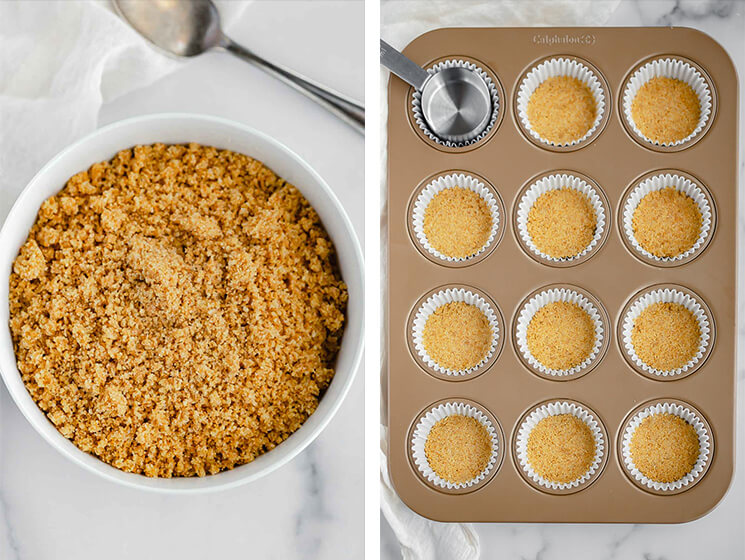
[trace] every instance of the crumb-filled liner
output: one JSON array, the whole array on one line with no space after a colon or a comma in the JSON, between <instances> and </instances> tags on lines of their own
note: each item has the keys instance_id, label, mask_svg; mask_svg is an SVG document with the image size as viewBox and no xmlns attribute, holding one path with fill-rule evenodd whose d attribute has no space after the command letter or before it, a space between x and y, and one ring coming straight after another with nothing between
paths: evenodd
<instances>
[{"instance_id":1,"label":"crumb-filled liner","mask_svg":"<svg viewBox=\"0 0 745 560\"><path fill-rule=\"evenodd\" d=\"M412 214L413 230L418 241L427 252L437 258L449 262L462 262L472 259L486 251L496 240L499 230L501 216L500 216L498 200L491 191L481 180L469 175L458 173L438 177L429 183L420 193L415 201ZM424 231L424 221L427 207L435 196L444 190L456 187L461 187L472 191L479 195L487 206L491 216L492 223L488 239L482 247L467 257L453 257L445 255L431 245Z\"/></svg>"},{"instance_id":2,"label":"crumb-filled liner","mask_svg":"<svg viewBox=\"0 0 745 560\"><path fill-rule=\"evenodd\" d=\"M680 404L668 402L664 402L647 407L637 413L628 421L623 434L622 447L623 463L629 474L641 485L653 490L665 492L674 492L695 482L704 471L710 457L711 437L702 419L693 411L689 408ZM671 482L658 482L650 479L640 472L633 462L630 447L634 433L641 423L650 416L665 413L672 414L681 418L694 427L698 437L699 445L699 456L692 469L681 479Z\"/></svg>"},{"instance_id":3,"label":"crumb-filled liner","mask_svg":"<svg viewBox=\"0 0 745 560\"><path fill-rule=\"evenodd\" d=\"M704 129L711 115L713 105L710 87L705 77L689 63L675 58L664 58L651 61L639 68L628 80L623 93L623 113L627 122L637 137L647 143L657 146L669 147L682 145L690 141ZM663 77L680 80L691 87L699 100L700 116L695 129L685 138L672 142L659 142L646 137L636 125L632 116L633 99L641 88L652 79L658 77Z\"/></svg>"},{"instance_id":4,"label":"crumb-filled liner","mask_svg":"<svg viewBox=\"0 0 745 560\"><path fill-rule=\"evenodd\" d=\"M465 141L455 142L443 139L433 133L423 114L421 104L421 91L415 91L412 97L412 110L415 123L428 139L440 145L452 148L458 148L472 145L484 139L496 124L500 109L500 97L496 85L488 73L473 62L457 59L453 59L440 62L427 69L428 74L435 74L442 69L458 67L466 68L478 74L487 86L491 97L492 110L490 118L484 129L475 138Z\"/></svg>"},{"instance_id":5,"label":"crumb-filled liner","mask_svg":"<svg viewBox=\"0 0 745 560\"><path fill-rule=\"evenodd\" d=\"M485 414L475 406L460 402L449 402L432 408L420 419L413 432L411 444L412 456L415 464L423 477L432 484L444 489L453 490L469 488L477 484L486 478L492 470L496 467L500 443L497 428ZM431 468L426 457L425 448L426 441L433 426L442 419L455 415L460 415L470 417L478 420L490 436L492 445L491 455L486 467L473 479L460 483L453 483L443 479Z\"/></svg>"},{"instance_id":6,"label":"crumb-filled liner","mask_svg":"<svg viewBox=\"0 0 745 560\"><path fill-rule=\"evenodd\" d=\"M517 208L517 224L518 232L524 244L535 255L549 262L568 262L576 260L593 251L599 244L607 226L606 210L602 199L596 189L583 179L574 175L566 174L553 174L541 178L531 185L522 196ZM528 230L528 218L530 210L540 196L550 191L564 188L569 188L579 191L587 197L595 213L596 219L596 225L593 237L589 244L578 254L568 257L554 257L542 252L535 244Z\"/></svg>"},{"instance_id":7,"label":"crumb-filled liner","mask_svg":"<svg viewBox=\"0 0 745 560\"><path fill-rule=\"evenodd\" d=\"M675 289L665 288L650 291L640 296L629 308L623 320L622 333L623 345L628 356L636 366L646 372L656 376L669 377L680 375L696 367L702 359L707 350L711 338L710 320L704 308L695 297ZM657 303L673 303L682 305L692 313L699 326L700 334L699 346L695 355L682 367L671 370L659 370L645 363L637 354L631 339L632 332L635 321L646 308Z\"/></svg>"},{"instance_id":8,"label":"crumb-filled liner","mask_svg":"<svg viewBox=\"0 0 745 560\"><path fill-rule=\"evenodd\" d=\"M585 369L597 358L604 341L605 330L600 312L588 298L576 291L565 288L554 288L541 292L530 299L520 310L516 323L516 337L518 346L522 354L531 366L543 374L558 377L563 377L575 375ZM539 310L549 304L556 302L564 302L576 304L588 314L594 324L595 340L590 354L584 359L582 363L569 369L559 370L549 368L537 360L531 352L527 340L527 330L532 319Z\"/></svg>"},{"instance_id":9,"label":"crumb-filled liner","mask_svg":"<svg viewBox=\"0 0 745 560\"><path fill-rule=\"evenodd\" d=\"M644 180L630 192L624 205L623 216L623 230L628 240L636 251L648 258L661 263L678 261L686 259L695 254L706 242L711 231L713 220L712 208L706 194L698 185L688 178L677 174L665 173L650 177ZM692 247L680 254L670 257L659 257L644 249L635 237L632 224L634 213L645 196L651 192L671 187L688 196L695 202L701 214L702 222L698 238Z\"/></svg>"},{"instance_id":10,"label":"crumb-filled liner","mask_svg":"<svg viewBox=\"0 0 745 560\"><path fill-rule=\"evenodd\" d=\"M590 411L576 403L557 401L539 406L524 419L518 431L515 443L517 459L524 474L538 485L544 488L556 491L577 489L591 480L600 468L607 451L607 443L601 423ZM527 453L528 441L530 434L540 421L551 416L561 415L562 414L570 414L580 419L589 427L595 442L595 454L591 464L586 473L576 479L566 483L550 481L539 475L529 463Z\"/></svg>"},{"instance_id":11,"label":"crumb-filled liner","mask_svg":"<svg viewBox=\"0 0 745 560\"><path fill-rule=\"evenodd\" d=\"M539 64L527 73L520 85L517 95L517 109L519 121L532 138L545 145L559 147L574 146L587 140L595 134L603 119L606 109L606 99L607 95L600 80L591 69L577 60L566 58L553 58ZM584 83L590 91L595 101L596 113L593 123L589 130L579 139L564 143L556 143L543 138L533 129L527 114L529 101L532 95L541 84L551 77L573 77Z\"/></svg>"},{"instance_id":12,"label":"crumb-filled liner","mask_svg":"<svg viewBox=\"0 0 745 560\"><path fill-rule=\"evenodd\" d=\"M464 288L448 288L435 293L426 300L417 311L413 322L412 333L415 350L426 365L437 372L451 376L463 376L473 373L482 367L493 356L497 349L499 338L503 334L499 332L499 322L496 310L481 296ZM454 302L463 302L477 307L484 315L489 323L491 332L491 342L488 352L478 364L463 370L453 370L439 365L431 358L424 347L423 338L424 328L428 319L439 307Z\"/></svg>"}]
</instances>

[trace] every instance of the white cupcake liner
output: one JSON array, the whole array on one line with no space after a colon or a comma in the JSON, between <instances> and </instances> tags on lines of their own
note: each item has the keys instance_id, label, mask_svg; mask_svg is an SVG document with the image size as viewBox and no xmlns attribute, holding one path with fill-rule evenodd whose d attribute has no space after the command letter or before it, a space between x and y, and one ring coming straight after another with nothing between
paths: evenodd
<instances>
[{"instance_id":1,"label":"white cupcake liner","mask_svg":"<svg viewBox=\"0 0 745 560\"><path fill-rule=\"evenodd\" d=\"M497 237L500 221L499 205L497 199L482 181L471 176L462 174L452 174L436 178L425 187L418 196L414 205L412 219L414 232L420 244L432 255L442 260L450 262L460 262L469 260L481 254L488 249ZM456 187L466 188L478 194L486 204L492 217L492 227L487 241L478 251L466 257L451 257L443 254L431 245L424 232L424 221L426 209L434 196L446 189Z\"/></svg>"},{"instance_id":2,"label":"white cupcake liner","mask_svg":"<svg viewBox=\"0 0 745 560\"><path fill-rule=\"evenodd\" d=\"M485 82L490 92L492 104L492 112L488 124L475 138L465 141L455 142L443 139L433 133L424 117L421 106L421 91L415 91L412 97L412 108L414 119L417 125L428 138L439 145L458 148L475 144L484 138L494 126L499 115L500 105L499 93L493 80L484 70L472 62L456 59L439 62L426 71L433 75L444 68L461 67L466 68L478 74Z\"/></svg>"},{"instance_id":3,"label":"white cupcake liner","mask_svg":"<svg viewBox=\"0 0 745 560\"><path fill-rule=\"evenodd\" d=\"M552 262L566 262L579 259L594 249L600 241L606 228L606 211L602 200L597 191L584 180L576 176L567 174L553 174L540 179L528 188L521 198L517 211L517 224L520 237L533 254ZM550 256L540 251L533 241L528 231L528 215L536 200L542 195L552 190L557 190L563 188L571 188L584 194L590 202L595 212L596 218L596 227L594 235L590 243L581 252L574 256L558 258Z\"/></svg>"},{"instance_id":4,"label":"white cupcake liner","mask_svg":"<svg viewBox=\"0 0 745 560\"><path fill-rule=\"evenodd\" d=\"M698 70L686 62L675 58L665 58L652 61L644 65L635 72L628 81L623 94L623 112L628 123L638 138L652 145L668 147L681 145L689 141L699 134L705 127L711 115L712 107L712 96L708 82ZM639 129L634 122L631 112L633 100L641 87L655 77L665 77L679 80L688 84L694 91L699 99L700 113L699 121L693 132L683 139L672 142L660 142L647 138Z\"/></svg>"},{"instance_id":5,"label":"white cupcake liner","mask_svg":"<svg viewBox=\"0 0 745 560\"><path fill-rule=\"evenodd\" d=\"M644 409L633 416L625 429L622 442L622 453L624 466L639 484L658 491L676 491L693 483L704 471L710 456L711 438L704 423L695 412L684 406L674 403L660 403ZM699 441L699 456L691 471L682 478L673 482L657 482L650 479L641 473L634 464L630 449L631 441L634 433L644 419L652 415L664 413L672 414L683 419L694 427Z\"/></svg>"},{"instance_id":6,"label":"white cupcake liner","mask_svg":"<svg viewBox=\"0 0 745 560\"><path fill-rule=\"evenodd\" d=\"M521 82L517 96L517 105L518 117L523 126L533 138L543 144L558 147L574 146L588 139L595 133L603 119L606 108L606 93L601 82L592 70L577 60L562 58L553 58L539 64L530 71ZM588 87L594 98L596 107L596 116L593 124L582 138L566 143L556 143L543 138L533 129L527 114L529 100L536 89L549 78L563 76L579 79Z\"/></svg>"},{"instance_id":7,"label":"white cupcake liner","mask_svg":"<svg viewBox=\"0 0 745 560\"><path fill-rule=\"evenodd\" d=\"M711 231L713 218L710 204L707 196L701 188L688 178L675 174L666 173L653 176L642 181L628 196L624 206L623 219L623 227L627 238L637 252L658 262L672 262L686 259L698 251L706 241ZM634 235L632 222L634 213L643 198L644 198L648 193L670 187L691 197L697 205L701 214L702 220L701 230L698 238L692 247L681 254L671 257L659 257L652 254L641 246Z\"/></svg>"},{"instance_id":8,"label":"white cupcake liner","mask_svg":"<svg viewBox=\"0 0 745 560\"><path fill-rule=\"evenodd\" d=\"M646 372L663 377L670 377L682 374L696 367L706 352L710 341L710 321L703 306L692 296L675 289L665 288L651 291L641 296L631 305L624 318L622 327L623 343L627 354L637 366ZM682 305L692 313L698 324L701 334L697 354L683 366L672 370L659 370L645 363L637 354L632 344L631 335L635 321L644 310L651 305L657 303L674 303Z\"/></svg>"},{"instance_id":9,"label":"white cupcake liner","mask_svg":"<svg viewBox=\"0 0 745 560\"><path fill-rule=\"evenodd\" d=\"M412 329L412 336L416 351L425 364L436 372L452 376L463 376L474 372L483 366L493 356L497 348L500 334L498 317L491 305L481 296L463 288L450 288L440 291L429 297L419 308L414 319ZM492 336L491 345L487 354L476 366L463 370L453 370L440 366L428 355L423 342L423 332L428 318L441 306L453 302L463 302L476 306L486 317L490 325Z\"/></svg>"},{"instance_id":10,"label":"white cupcake liner","mask_svg":"<svg viewBox=\"0 0 745 560\"><path fill-rule=\"evenodd\" d=\"M435 407L427 412L418 423L412 435L411 448L413 459L418 469L425 479L436 486L450 490L457 490L474 486L483 480L496 466L500 442L497 429L489 419L481 410L469 404L458 402L449 402ZM452 415L460 415L474 418L482 424L491 438L492 444L492 453L487 465L478 476L468 481L460 483L453 483L445 480L438 476L430 466L427 460L425 450L425 443L433 426L440 420Z\"/></svg>"},{"instance_id":11,"label":"white cupcake liner","mask_svg":"<svg viewBox=\"0 0 745 560\"><path fill-rule=\"evenodd\" d=\"M585 296L575 291L565 288L556 288L545 290L531 298L521 309L516 324L516 334L518 347L525 358L532 367L544 374L559 377L570 376L578 373L590 365L597 357L604 341L605 331L602 318L596 306ZM543 307L553 302L566 302L579 305L590 317L593 321L595 333L595 341L590 354L580 365L564 370L558 370L549 368L537 360L530 351L527 339L527 329L535 314Z\"/></svg>"},{"instance_id":12,"label":"white cupcake liner","mask_svg":"<svg viewBox=\"0 0 745 560\"><path fill-rule=\"evenodd\" d=\"M587 410L578 404L559 401L540 406L528 415L522 423L517 434L516 443L517 458L524 473L532 480L540 486L554 490L567 490L578 487L589 481L599 469L605 455L607 446L600 422ZM580 419L591 429L595 442L595 455L587 472L575 480L565 483L560 483L547 480L538 474L528 462L527 449L529 435L539 422L548 417L563 414L570 414Z\"/></svg>"}]
</instances>

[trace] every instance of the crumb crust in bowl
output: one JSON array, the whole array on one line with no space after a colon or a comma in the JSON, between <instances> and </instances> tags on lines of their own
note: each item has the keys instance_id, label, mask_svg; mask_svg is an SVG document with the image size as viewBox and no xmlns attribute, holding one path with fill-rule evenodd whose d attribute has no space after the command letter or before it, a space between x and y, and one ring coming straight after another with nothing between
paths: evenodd
<instances>
[{"instance_id":1,"label":"crumb crust in bowl","mask_svg":"<svg viewBox=\"0 0 745 560\"><path fill-rule=\"evenodd\" d=\"M63 190L44 203L10 277L11 328L20 372L30 393L59 431L79 447L121 470L160 477L205 475L244 464L280 443L301 426L318 405L319 398L334 376L332 366L343 327L346 290L335 264L334 249L315 211L297 190L258 161L234 152L206 147L156 144L122 151L110 162L102 162L71 178Z\"/></svg>"}]
</instances>

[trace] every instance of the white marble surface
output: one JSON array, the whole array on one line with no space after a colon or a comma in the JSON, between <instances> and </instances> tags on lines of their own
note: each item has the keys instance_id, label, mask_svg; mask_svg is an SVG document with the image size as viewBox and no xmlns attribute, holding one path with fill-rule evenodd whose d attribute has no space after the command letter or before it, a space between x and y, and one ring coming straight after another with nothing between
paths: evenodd
<instances>
[{"instance_id":1,"label":"white marble surface","mask_svg":"<svg viewBox=\"0 0 745 560\"><path fill-rule=\"evenodd\" d=\"M705 558L721 560L742 560L745 556L745 405L745 368L742 360L745 349L745 313L743 265L743 243L738 256L739 330L738 343L740 355L738 362L738 444L735 479L726 497L714 511L700 520L681 525L621 525L481 524L475 525L481 541L482 558L506 560L563 560L569 558L576 560L699 560ZM740 77L740 194L744 183L745 165L742 156L745 143L743 108L743 77L745 73L745 2L704 0L623 0L608 22L608 26L640 26L669 25L694 27L708 33L723 45L734 60ZM381 557L387 560L402 557L395 537L382 518ZM739 231L745 235L744 198L741 193Z\"/></svg>"},{"instance_id":2,"label":"white marble surface","mask_svg":"<svg viewBox=\"0 0 745 560\"><path fill-rule=\"evenodd\" d=\"M343 559L363 557L363 387L361 370L347 399L324 433L297 459L257 483L210 495L185 497L151 494L117 486L80 469L53 450L25 421L2 385L0 389L0 560L182 558ZM103 106L99 116L99 125L146 113L169 111L199 112L226 117L262 130L297 151L327 180L348 212L362 240L364 220L363 194L364 174L362 137L298 94L242 62L216 52L191 61L181 69L146 88L130 93ZM231 30L235 39L357 98L363 99L363 2L282 2L253 2Z\"/></svg>"}]
</instances>

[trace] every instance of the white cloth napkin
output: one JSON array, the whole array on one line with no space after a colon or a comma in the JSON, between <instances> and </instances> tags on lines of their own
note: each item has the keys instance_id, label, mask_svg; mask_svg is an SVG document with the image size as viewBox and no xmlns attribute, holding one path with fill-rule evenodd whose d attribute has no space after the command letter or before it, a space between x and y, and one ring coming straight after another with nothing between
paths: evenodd
<instances>
[{"instance_id":1,"label":"white cloth napkin","mask_svg":"<svg viewBox=\"0 0 745 560\"><path fill-rule=\"evenodd\" d=\"M412 40L426 31L442 27L467 26L495 27L500 26L600 26L606 22L619 4L620 0L432 0L426 2L418 0L383 0L381 7L381 37L400 51ZM386 448L387 436L386 429L381 426L381 510L399 541L404 560L476 560L481 556L481 550L478 535L471 524L437 523L426 519L411 511L397 496L390 483L387 466ZM381 237L381 248L385 251L387 237L386 178L386 165L387 91L389 72L381 67ZM386 395L386 357L384 353L381 357L383 395ZM381 348L385 349L384 329L387 321L384 305L382 311ZM383 396L381 418L387 418L387 405ZM382 269L381 286L387 286L387 271ZM385 267L386 257L381 254L381 262Z\"/></svg>"},{"instance_id":2,"label":"white cloth napkin","mask_svg":"<svg viewBox=\"0 0 745 560\"><path fill-rule=\"evenodd\" d=\"M16 197L41 166L60 150L97 127L99 109L102 104L130 91L150 84L189 61L171 58L157 51L116 15L111 4L103 1L61 1L36 0L24 2L0 2L0 166L0 222L4 219ZM227 28L238 19L248 2L226 0L217 2L223 26Z\"/></svg>"}]
</instances>

